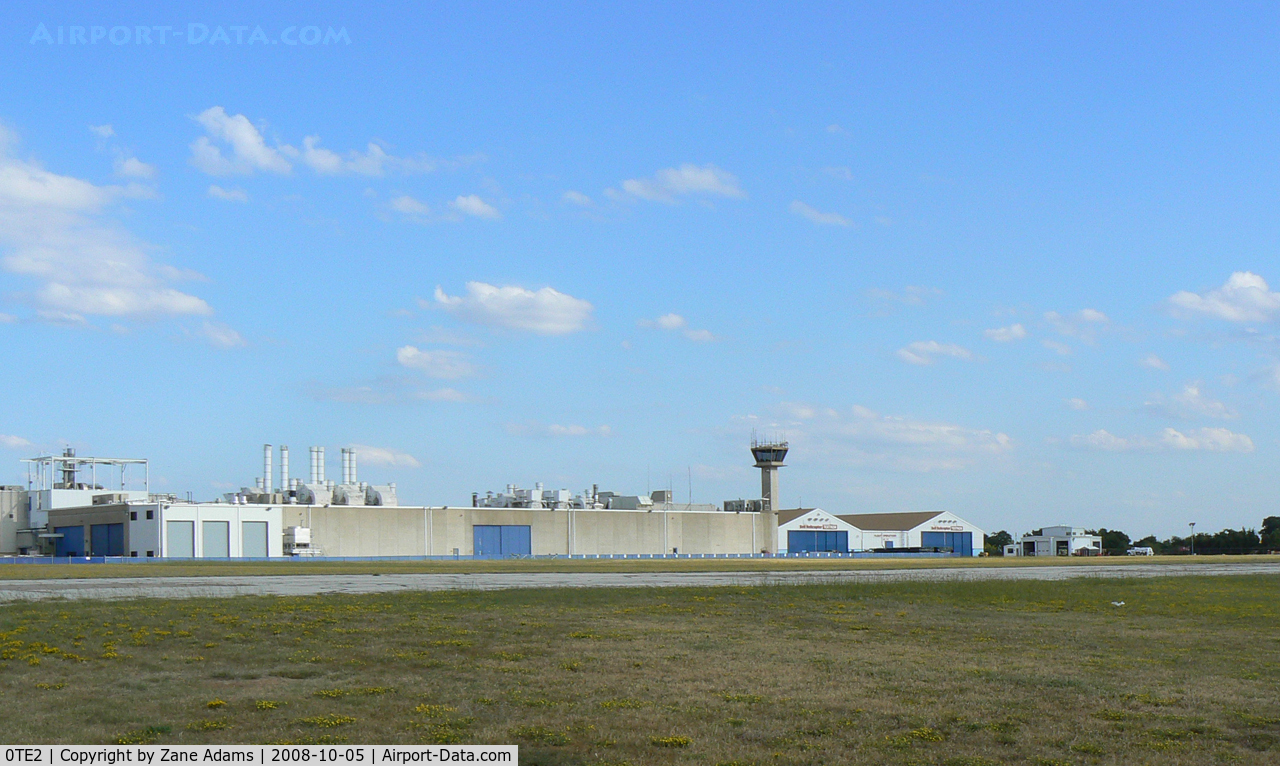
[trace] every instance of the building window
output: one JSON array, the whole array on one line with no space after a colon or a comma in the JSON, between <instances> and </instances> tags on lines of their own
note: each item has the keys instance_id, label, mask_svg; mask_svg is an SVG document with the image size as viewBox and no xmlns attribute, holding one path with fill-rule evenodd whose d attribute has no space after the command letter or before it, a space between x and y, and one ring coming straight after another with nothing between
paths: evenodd
<instances>
[{"instance_id":1,"label":"building window","mask_svg":"<svg viewBox=\"0 0 1280 766\"><path fill-rule=\"evenodd\" d=\"M138 557L138 552L136 551L131 551L130 557L136 557L134 558Z\"/></svg>"},{"instance_id":2,"label":"building window","mask_svg":"<svg viewBox=\"0 0 1280 766\"><path fill-rule=\"evenodd\" d=\"M135 522L138 518L137 512L135 510L134 512L130 512L130 520Z\"/></svg>"},{"instance_id":3,"label":"building window","mask_svg":"<svg viewBox=\"0 0 1280 766\"><path fill-rule=\"evenodd\" d=\"M154 551L150 550L146 551L146 557L154 557Z\"/></svg>"},{"instance_id":4,"label":"building window","mask_svg":"<svg viewBox=\"0 0 1280 766\"><path fill-rule=\"evenodd\" d=\"M150 520L154 519L154 512L153 510L149 510L147 511L146 512L146 520Z\"/></svg>"}]
</instances>

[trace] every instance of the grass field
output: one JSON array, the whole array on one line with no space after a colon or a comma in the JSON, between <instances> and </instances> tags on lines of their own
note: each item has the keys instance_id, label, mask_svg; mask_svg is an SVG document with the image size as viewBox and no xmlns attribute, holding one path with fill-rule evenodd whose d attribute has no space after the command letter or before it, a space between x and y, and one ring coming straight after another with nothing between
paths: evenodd
<instances>
[{"instance_id":1,"label":"grass field","mask_svg":"<svg viewBox=\"0 0 1280 766\"><path fill-rule=\"evenodd\" d=\"M1280 577L1185 577L1137 580L813 585L764 588L544 590L124 602L49 602L0 606L0 709L5 711L1 738L10 743L206 742L517 743L525 764L760 764L912 763L957 766L984 764L1272 764L1280 753Z\"/></svg>"},{"instance_id":2,"label":"grass field","mask_svg":"<svg viewBox=\"0 0 1280 766\"><path fill-rule=\"evenodd\" d=\"M180 561L128 564L0 564L0 579L47 579L182 576L233 576L254 575L537 572L752 571L812 571L917 568L1080 566L1156 564L1220 564L1235 561L1266 562L1280 558L1271 556L1190 556L1120 557L871 558L681 559L520 559L498 560L317 561L305 559L263 562L209 561Z\"/></svg>"}]
</instances>

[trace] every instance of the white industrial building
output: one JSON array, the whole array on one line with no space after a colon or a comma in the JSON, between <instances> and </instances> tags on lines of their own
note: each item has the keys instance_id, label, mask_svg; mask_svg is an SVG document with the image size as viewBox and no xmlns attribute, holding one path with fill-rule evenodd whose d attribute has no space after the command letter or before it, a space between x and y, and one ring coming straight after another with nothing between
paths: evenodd
<instances>
[{"instance_id":1,"label":"white industrial building","mask_svg":"<svg viewBox=\"0 0 1280 766\"><path fill-rule=\"evenodd\" d=\"M254 485L211 502L180 501L176 496L151 494L146 460L76 457L73 451L29 460L28 487L0 488L0 554L48 555L72 558L268 558L284 556L368 557L433 557L733 555L930 551L972 556L982 550L984 531L952 514L936 511L912 513L834 515L820 509L776 510L779 471L787 454L787 443L752 440L751 450L761 474L761 499L726 501L723 505L675 503L669 490L629 496L592 487L577 494L561 489L507 487L505 492L472 495L470 506L400 506L395 485L371 485L358 480L355 451L342 449L342 482L326 480L323 447L311 447L308 481L289 476L289 448L280 446L277 475L271 445L263 445L263 472ZM98 481L100 471L116 474L113 480ZM132 471L135 481L132 487L125 474Z\"/></svg>"},{"instance_id":2,"label":"white industrial building","mask_svg":"<svg viewBox=\"0 0 1280 766\"><path fill-rule=\"evenodd\" d=\"M1019 542L1004 546L1004 556L1061 556L1102 555L1102 537L1088 534L1084 528L1065 526L1052 526L1037 530L1022 536Z\"/></svg>"}]
</instances>

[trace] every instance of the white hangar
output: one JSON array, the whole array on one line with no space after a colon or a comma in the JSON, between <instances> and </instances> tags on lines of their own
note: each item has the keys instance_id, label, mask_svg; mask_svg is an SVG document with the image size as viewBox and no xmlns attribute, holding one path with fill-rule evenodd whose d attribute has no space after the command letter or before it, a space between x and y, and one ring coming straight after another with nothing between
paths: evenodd
<instances>
[{"instance_id":1,"label":"white hangar","mask_svg":"<svg viewBox=\"0 0 1280 766\"><path fill-rule=\"evenodd\" d=\"M782 553L873 551L917 552L923 550L947 550L958 555L978 556L985 546L985 531L950 512L941 511L865 514L832 514L819 508L785 510L778 512L777 552Z\"/></svg>"}]
</instances>

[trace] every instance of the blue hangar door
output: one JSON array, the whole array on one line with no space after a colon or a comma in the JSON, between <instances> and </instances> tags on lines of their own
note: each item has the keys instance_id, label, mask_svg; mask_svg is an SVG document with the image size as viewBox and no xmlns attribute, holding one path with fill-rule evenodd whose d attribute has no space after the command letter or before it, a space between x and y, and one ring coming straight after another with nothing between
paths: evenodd
<instances>
[{"instance_id":1,"label":"blue hangar door","mask_svg":"<svg viewBox=\"0 0 1280 766\"><path fill-rule=\"evenodd\" d=\"M82 526L69 526L65 527L55 527L54 532L63 536L55 539L55 550L54 555L58 557L76 557L85 555L84 536L84 530Z\"/></svg>"},{"instance_id":2,"label":"blue hangar door","mask_svg":"<svg viewBox=\"0 0 1280 766\"><path fill-rule=\"evenodd\" d=\"M124 556L124 526L122 522L114 524L98 524L90 526L91 540L91 555L96 556Z\"/></svg>"},{"instance_id":3,"label":"blue hangar door","mask_svg":"<svg viewBox=\"0 0 1280 766\"><path fill-rule=\"evenodd\" d=\"M473 530L473 548L475 556L494 556L531 555L531 534L529 525L474 525Z\"/></svg>"},{"instance_id":4,"label":"blue hangar door","mask_svg":"<svg viewBox=\"0 0 1280 766\"><path fill-rule=\"evenodd\" d=\"M922 532L922 548L949 548L958 555L973 556L972 532Z\"/></svg>"},{"instance_id":5,"label":"blue hangar door","mask_svg":"<svg viewBox=\"0 0 1280 766\"><path fill-rule=\"evenodd\" d=\"M788 531L788 553L805 552L848 552L848 531Z\"/></svg>"}]
</instances>

